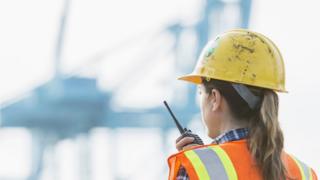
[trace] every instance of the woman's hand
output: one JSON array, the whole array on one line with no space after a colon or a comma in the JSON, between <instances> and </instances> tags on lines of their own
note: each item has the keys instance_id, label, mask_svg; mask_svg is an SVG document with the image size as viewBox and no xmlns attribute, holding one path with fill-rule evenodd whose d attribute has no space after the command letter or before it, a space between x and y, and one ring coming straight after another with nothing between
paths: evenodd
<instances>
[{"instance_id":1,"label":"woman's hand","mask_svg":"<svg viewBox=\"0 0 320 180\"><path fill-rule=\"evenodd\" d=\"M188 149L194 146L198 146L200 144L189 144L192 143L195 139L192 137L184 137L180 136L176 141L176 149L179 151L183 150Z\"/></svg>"}]
</instances>

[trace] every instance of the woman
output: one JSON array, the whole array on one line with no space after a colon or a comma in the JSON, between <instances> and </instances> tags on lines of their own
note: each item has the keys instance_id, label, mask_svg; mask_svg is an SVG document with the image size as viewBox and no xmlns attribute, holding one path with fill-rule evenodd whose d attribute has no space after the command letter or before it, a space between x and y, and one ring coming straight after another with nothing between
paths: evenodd
<instances>
[{"instance_id":1,"label":"woman","mask_svg":"<svg viewBox=\"0 0 320 180\"><path fill-rule=\"evenodd\" d=\"M181 137L177 139L176 147L180 152L169 157L168 161L170 169L169 179L185 180L190 179L199 179L203 180L212 179L224 180L245 179L281 180L288 179L317 179L315 172L305 164L283 150L284 139L278 120L278 97L276 92L285 92L285 74L282 56L274 43L269 39L261 34L241 29L229 31L219 36L213 41L209 42L203 50L194 71L189 75L178 78L199 85L201 115L208 132L208 136L213 139L213 143L208 145L198 145L193 143L194 137Z\"/></svg>"}]
</instances>

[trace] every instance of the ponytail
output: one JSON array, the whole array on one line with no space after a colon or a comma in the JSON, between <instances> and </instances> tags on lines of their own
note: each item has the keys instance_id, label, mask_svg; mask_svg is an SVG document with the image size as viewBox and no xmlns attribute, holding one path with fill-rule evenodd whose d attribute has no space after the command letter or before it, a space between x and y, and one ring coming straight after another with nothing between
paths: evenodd
<instances>
[{"instance_id":1,"label":"ponytail","mask_svg":"<svg viewBox=\"0 0 320 180\"><path fill-rule=\"evenodd\" d=\"M218 89L227 102L233 116L238 120L247 123L249 131L248 142L248 148L254 158L264 180L286 180L286 170L281 158L284 142L283 134L278 121L278 96L274 91L255 87L247 86L252 93L261 98L261 103L258 109L252 110L248 105L234 89L230 83L224 81L214 80L207 80L203 79L202 81L207 93L211 93L212 89Z\"/></svg>"},{"instance_id":2,"label":"ponytail","mask_svg":"<svg viewBox=\"0 0 320 180\"><path fill-rule=\"evenodd\" d=\"M260 168L264 180L285 180L285 167L282 161L281 156L283 148L284 141L283 134L280 128L278 120L278 97L276 93L270 90L264 90L263 94L263 98L262 102L261 107L257 115L249 120L249 131L248 146L251 153L255 159L257 164Z\"/></svg>"}]
</instances>

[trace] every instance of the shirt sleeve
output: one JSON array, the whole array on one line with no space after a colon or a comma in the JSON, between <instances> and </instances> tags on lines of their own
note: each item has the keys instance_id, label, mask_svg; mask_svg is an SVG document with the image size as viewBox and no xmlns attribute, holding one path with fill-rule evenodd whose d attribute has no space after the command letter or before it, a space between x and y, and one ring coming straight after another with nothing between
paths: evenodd
<instances>
[{"instance_id":1,"label":"shirt sleeve","mask_svg":"<svg viewBox=\"0 0 320 180\"><path fill-rule=\"evenodd\" d=\"M180 166L176 179L177 180L189 180L189 177L186 170L183 166Z\"/></svg>"}]
</instances>

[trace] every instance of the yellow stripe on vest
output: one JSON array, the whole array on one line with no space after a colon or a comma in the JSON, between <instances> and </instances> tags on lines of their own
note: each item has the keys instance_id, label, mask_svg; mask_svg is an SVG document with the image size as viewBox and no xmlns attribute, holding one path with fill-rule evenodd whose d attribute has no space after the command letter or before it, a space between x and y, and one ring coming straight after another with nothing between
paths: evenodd
<instances>
[{"instance_id":1,"label":"yellow stripe on vest","mask_svg":"<svg viewBox=\"0 0 320 180\"><path fill-rule=\"evenodd\" d=\"M195 170L200 180L206 180L210 179L207 171L205 166L202 162L198 156L194 151L191 150L189 151L184 152L184 153L191 163Z\"/></svg>"},{"instance_id":2,"label":"yellow stripe on vest","mask_svg":"<svg viewBox=\"0 0 320 180\"><path fill-rule=\"evenodd\" d=\"M214 151L216 152L220 159L224 167L226 172L227 172L228 179L232 180L236 180L238 179L237 174L231 161L228 155L227 154L221 147L217 146L215 146L211 147L213 146L209 147L210 148Z\"/></svg>"},{"instance_id":3,"label":"yellow stripe on vest","mask_svg":"<svg viewBox=\"0 0 320 180\"><path fill-rule=\"evenodd\" d=\"M310 167L308 171L309 171L309 180L310 180L314 179L312 177L312 172Z\"/></svg>"}]
</instances>

